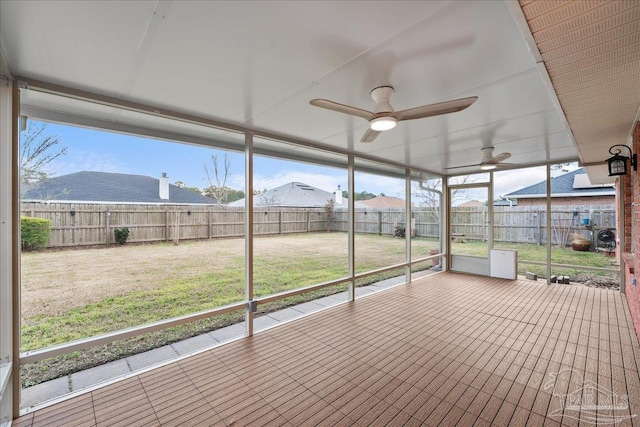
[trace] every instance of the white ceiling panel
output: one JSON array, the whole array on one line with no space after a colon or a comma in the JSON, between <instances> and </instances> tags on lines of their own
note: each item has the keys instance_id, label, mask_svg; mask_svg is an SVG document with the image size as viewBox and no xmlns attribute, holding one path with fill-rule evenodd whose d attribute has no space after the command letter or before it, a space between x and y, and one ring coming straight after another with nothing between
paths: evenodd
<instances>
[{"instance_id":1,"label":"white ceiling panel","mask_svg":"<svg viewBox=\"0 0 640 427\"><path fill-rule=\"evenodd\" d=\"M493 143L496 152L511 151L514 164L529 164L587 156L591 149L580 153L571 136L588 135L592 141L598 130L589 127L590 120L572 120L580 126L570 130L540 60L526 21L517 3L499 1L325 1L303 2L269 1L166 1L88 2L3 0L0 4L0 42L3 56L12 74L121 100L220 122L364 157L446 174L452 165L478 162L481 147ZM188 136L192 142L202 137L226 141L225 131L155 118L142 114L24 92L24 109L53 120L83 122L88 126L108 125L121 131L160 132ZM375 107L369 91L378 85L392 85L396 90L390 101L396 110L468 96L479 96L477 103L458 113L401 123L369 145L358 142L369 124L365 120L311 106L310 99L324 98L366 109ZM599 100L600 92L573 93L591 85L593 76L576 73L576 85L558 86L559 93L574 94L564 102L575 111ZM552 66L565 55L554 55L554 49L567 49L568 41L555 46L545 24L534 17L529 20L545 43L543 50ZM607 74L607 85L633 88L633 62L609 64L624 81L617 85ZM636 26L628 22L613 32L623 39L638 32ZM553 67L553 78L560 85L568 81L562 64ZM537 8L526 2L531 13L548 13L547 7ZM628 96L628 109L638 104L636 96ZM608 8L634 17L629 8ZM227 139L239 146L243 139L233 135ZM269 150L277 153L277 142L269 141ZM606 137L613 132L603 132L602 141L615 141ZM601 63L595 73L605 73ZM288 144L281 152L293 152Z\"/></svg>"}]
</instances>

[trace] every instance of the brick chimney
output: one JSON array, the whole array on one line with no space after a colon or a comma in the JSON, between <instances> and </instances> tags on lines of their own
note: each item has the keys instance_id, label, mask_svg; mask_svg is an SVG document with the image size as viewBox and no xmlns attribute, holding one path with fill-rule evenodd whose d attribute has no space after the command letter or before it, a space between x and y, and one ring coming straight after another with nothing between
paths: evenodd
<instances>
[{"instance_id":1,"label":"brick chimney","mask_svg":"<svg viewBox=\"0 0 640 427\"><path fill-rule=\"evenodd\" d=\"M338 185L338 187L335 191L335 204L338 205L342 205L343 201L342 192L340 185Z\"/></svg>"}]
</instances>

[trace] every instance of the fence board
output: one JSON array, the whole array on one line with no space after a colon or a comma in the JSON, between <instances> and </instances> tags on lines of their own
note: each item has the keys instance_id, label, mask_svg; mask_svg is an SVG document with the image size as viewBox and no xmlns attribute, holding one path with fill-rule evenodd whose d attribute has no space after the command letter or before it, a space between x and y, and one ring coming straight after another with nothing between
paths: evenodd
<instances>
[{"instance_id":1,"label":"fence board","mask_svg":"<svg viewBox=\"0 0 640 427\"><path fill-rule=\"evenodd\" d=\"M113 229L127 226L130 231L128 242L150 242L237 237L244 237L244 208L236 208L209 206L159 205L145 205L38 203L28 202L21 205L21 214L51 220L49 247L114 244ZM501 242L546 244L546 211L541 207L494 207L494 241ZM270 207L254 211L254 234L259 235L270 235L327 231L327 216L322 208L280 208ZM552 216L552 242L556 245L569 245L574 232L591 239L591 231L582 224L582 218L591 217L593 230L608 229L615 230L615 210L613 205L586 206L554 206ZM396 226L405 226L406 216L404 209L363 209L357 208L355 214L356 233L393 235ZM488 211L486 207L452 207L451 212L451 230L453 234L464 235L466 239L483 239L488 230ZM440 238L439 208L415 208L412 212L417 237ZM329 230L346 232L348 228L348 211L336 210Z\"/></svg>"}]
</instances>

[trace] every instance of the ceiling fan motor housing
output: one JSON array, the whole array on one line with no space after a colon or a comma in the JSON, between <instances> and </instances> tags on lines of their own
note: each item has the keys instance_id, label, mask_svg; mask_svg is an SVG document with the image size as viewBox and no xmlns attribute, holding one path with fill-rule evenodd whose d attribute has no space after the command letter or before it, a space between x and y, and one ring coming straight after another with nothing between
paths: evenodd
<instances>
[{"instance_id":1,"label":"ceiling fan motor housing","mask_svg":"<svg viewBox=\"0 0 640 427\"><path fill-rule=\"evenodd\" d=\"M371 91L371 96L376 103L374 111L375 114L382 113L390 113L394 111L390 103L390 98L394 91L394 88L390 86L381 86L376 88Z\"/></svg>"},{"instance_id":2,"label":"ceiling fan motor housing","mask_svg":"<svg viewBox=\"0 0 640 427\"><path fill-rule=\"evenodd\" d=\"M481 161L481 163L483 163L490 162L494 160L492 153L493 153L494 147L490 146L492 147L484 147L481 149L483 153L483 157Z\"/></svg>"}]
</instances>

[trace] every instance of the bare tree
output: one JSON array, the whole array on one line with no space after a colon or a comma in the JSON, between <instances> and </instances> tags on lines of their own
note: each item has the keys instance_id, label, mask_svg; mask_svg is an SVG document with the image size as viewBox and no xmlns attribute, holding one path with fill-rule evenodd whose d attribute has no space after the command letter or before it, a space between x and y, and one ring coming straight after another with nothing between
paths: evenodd
<instances>
[{"instance_id":1,"label":"bare tree","mask_svg":"<svg viewBox=\"0 0 640 427\"><path fill-rule=\"evenodd\" d=\"M439 230L442 213L440 209L442 194L442 179L438 178L414 183L412 192L413 196L416 200L416 204L419 209L426 212L427 216ZM459 189L454 189L451 192L450 204L454 205L461 201L469 199L468 193ZM452 184L464 184L473 182L473 177L468 175L453 178Z\"/></svg>"},{"instance_id":2,"label":"bare tree","mask_svg":"<svg viewBox=\"0 0 640 427\"><path fill-rule=\"evenodd\" d=\"M276 206L280 204L280 198L272 192L270 194L266 189L258 194L257 195L258 199L256 205L258 206L269 207Z\"/></svg>"},{"instance_id":3,"label":"bare tree","mask_svg":"<svg viewBox=\"0 0 640 427\"><path fill-rule=\"evenodd\" d=\"M224 164L222 168L218 165L218 158L216 154L211 154L211 161L212 165L210 166L205 162L203 166L206 175L205 180L209 185L205 190L205 194L215 198L218 206L227 202L228 193L232 190L225 185L230 174L231 162L227 154L224 157Z\"/></svg>"},{"instance_id":4,"label":"bare tree","mask_svg":"<svg viewBox=\"0 0 640 427\"><path fill-rule=\"evenodd\" d=\"M326 231L330 233L332 226L332 224L335 218L335 199L330 199L329 198L323 207L325 212L326 218Z\"/></svg>"},{"instance_id":5,"label":"bare tree","mask_svg":"<svg viewBox=\"0 0 640 427\"><path fill-rule=\"evenodd\" d=\"M56 135L46 135L46 124L42 123L35 123L30 120L28 128L21 136L20 141L19 162L20 172L21 196L31 187L49 178L54 172L47 168L54 160L63 155L67 154L67 147L60 147L60 141Z\"/></svg>"}]
</instances>

